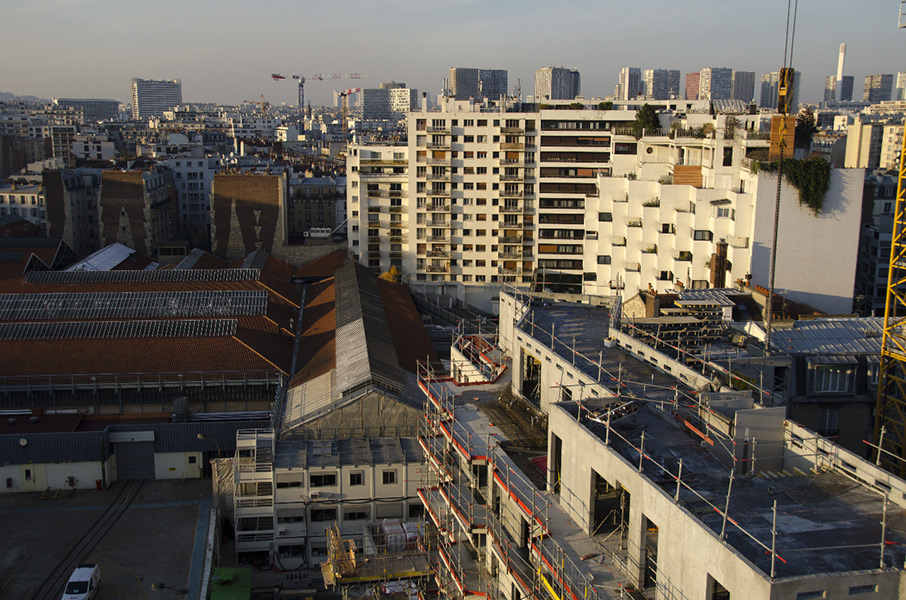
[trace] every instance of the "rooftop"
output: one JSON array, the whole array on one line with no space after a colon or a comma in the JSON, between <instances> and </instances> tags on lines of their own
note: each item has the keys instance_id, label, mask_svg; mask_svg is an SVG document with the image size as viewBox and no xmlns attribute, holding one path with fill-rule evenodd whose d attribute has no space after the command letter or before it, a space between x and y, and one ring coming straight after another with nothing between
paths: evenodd
<instances>
[{"instance_id":1,"label":"rooftop","mask_svg":"<svg viewBox=\"0 0 906 600\"><path fill-rule=\"evenodd\" d=\"M880 354L882 340L883 318L822 318L811 320L800 320L792 322L790 327L777 327L773 330L771 344L775 350L792 354L817 354L824 355L857 354Z\"/></svg>"},{"instance_id":2,"label":"rooftop","mask_svg":"<svg viewBox=\"0 0 906 600\"><path fill-rule=\"evenodd\" d=\"M793 469L791 473L773 477L737 476L733 480L725 539L733 548L766 573L770 573L773 502L777 501L777 577L874 569L878 568L884 498L881 494L854 480L832 471L809 472ZM682 486L679 503L703 525L719 535L723 524L722 512L727 496L731 473L702 442L701 438L687 435L664 413L646 405L611 423L610 446L632 465L639 465L644 431L642 472L650 481L672 497L676 492L676 472L682 459ZM906 554L906 511L891 504L887 508L886 535L888 564L902 565ZM607 437L605 425L583 416L581 424L600 438L602 445ZM577 408L573 402L559 405L575 417Z\"/></svg>"},{"instance_id":3,"label":"rooftop","mask_svg":"<svg viewBox=\"0 0 906 600\"><path fill-rule=\"evenodd\" d=\"M277 442L274 463L275 469L306 468L317 468L385 464L418 463L424 460L422 451L416 438L377 438L373 439L351 439L302 441L290 440Z\"/></svg>"}]
</instances>

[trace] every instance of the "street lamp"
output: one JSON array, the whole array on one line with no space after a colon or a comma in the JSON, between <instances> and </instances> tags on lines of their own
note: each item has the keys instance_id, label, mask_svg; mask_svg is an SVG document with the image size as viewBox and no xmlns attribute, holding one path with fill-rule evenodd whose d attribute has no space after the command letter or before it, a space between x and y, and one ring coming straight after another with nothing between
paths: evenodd
<instances>
[{"instance_id":1,"label":"street lamp","mask_svg":"<svg viewBox=\"0 0 906 600\"><path fill-rule=\"evenodd\" d=\"M202 433L198 433L196 437L200 440L208 440L214 443L217 448L218 454L218 458L221 458L221 449L218 442L214 438L209 437Z\"/></svg>"}]
</instances>

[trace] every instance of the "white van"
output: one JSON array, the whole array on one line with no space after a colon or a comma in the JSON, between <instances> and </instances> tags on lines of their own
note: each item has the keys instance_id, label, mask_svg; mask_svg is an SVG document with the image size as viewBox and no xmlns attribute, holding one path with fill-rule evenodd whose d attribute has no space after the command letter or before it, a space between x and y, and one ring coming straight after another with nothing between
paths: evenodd
<instances>
[{"instance_id":1,"label":"white van","mask_svg":"<svg viewBox=\"0 0 906 600\"><path fill-rule=\"evenodd\" d=\"M66 585L62 599L65 600L91 600L96 596L100 583L100 568L95 564L82 564L77 567L71 575Z\"/></svg>"}]
</instances>

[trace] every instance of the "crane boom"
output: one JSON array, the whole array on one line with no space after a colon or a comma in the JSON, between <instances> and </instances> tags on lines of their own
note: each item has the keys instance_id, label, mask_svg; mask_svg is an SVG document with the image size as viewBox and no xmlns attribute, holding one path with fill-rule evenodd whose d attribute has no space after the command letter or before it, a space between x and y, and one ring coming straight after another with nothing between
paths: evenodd
<instances>
[{"instance_id":1,"label":"crane boom","mask_svg":"<svg viewBox=\"0 0 906 600\"><path fill-rule=\"evenodd\" d=\"M319 81L341 79L370 79L369 75L361 73L321 73L312 75L295 74L290 77L298 82L298 105L300 110L304 110L304 87L306 79ZM272 73L271 76L276 81L282 79L286 77L276 73Z\"/></svg>"}]
</instances>

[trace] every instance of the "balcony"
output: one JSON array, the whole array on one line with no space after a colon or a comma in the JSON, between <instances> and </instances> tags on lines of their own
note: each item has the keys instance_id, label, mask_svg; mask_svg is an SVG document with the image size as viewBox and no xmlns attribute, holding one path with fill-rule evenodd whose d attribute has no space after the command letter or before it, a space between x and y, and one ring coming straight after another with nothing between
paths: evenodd
<instances>
[{"instance_id":1,"label":"balcony","mask_svg":"<svg viewBox=\"0 0 906 600\"><path fill-rule=\"evenodd\" d=\"M524 150L524 144L520 143L500 143L499 147L503 150Z\"/></svg>"},{"instance_id":2,"label":"balcony","mask_svg":"<svg viewBox=\"0 0 906 600\"><path fill-rule=\"evenodd\" d=\"M404 243L407 241L406 240L405 236L398 235L396 236L391 235L390 238L390 242L393 243Z\"/></svg>"},{"instance_id":3,"label":"balcony","mask_svg":"<svg viewBox=\"0 0 906 600\"><path fill-rule=\"evenodd\" d=\"M439 265L434 264L434 265L426 265L426 271L430 273L445 273L450 270L449 265Z\"/></svg>"},{"instance_id":4,"label":"balcony","mask_svg":"<svg viewBox=\"0 0 906 600\"><path fill-rule=\"evenodd\" d=\"M381 250L369 250L368 253L369 258L379 258L381 254Z\"/></svg>"},{"instance_id":5,"label":"balcony","mask_svg":"<svg viewBox=\"0 0 906 600\"><path fill-rule=\"evenodd\" d=\"M425 225L426 227L439 228L447 228L451 227L451 221L428 221Z\"/></svg>"},{"instance_id":6,"label":"balcony","mask_svg":"<svg viewBox=\"0 0 906 600\"><path fill-rule=\"evenodd\" d=\"M449 243L450 239L446 236L439 236L429 235L425 238L427 242L442 243Z\"/></svg>"},{"instance_id":7,"label":"balcony","mask_svg":"<svg viewBox=\"0 0 906 600\"><path fill-rule=\"evenodd\" d=\"M524 165L524 159L521 157L516 159L504 158L500 159L500 165L516 166L520 166Z\"/></svg>"},{"instance_id":8,"label":"balcony","mask_svg":"<svg viewBox=\"0 0 906 600\"><path fill-rule=\"evenodd\" d=\"M450 179L451 175L449 172L446 172L442 174L436 174L430 173L426 175L427 180L432 181L445 181Z\"/></svg>"},{"instance_id":9,"label":"balcony","mask_svg":"<svg viewBox=\"0 0 906 600\"><path fill-rule=\"evenodd\" d=\"M398 159L382 158L380 159L364 159L360 160L360 165L364 166L367 165L380 165L403 166L408 165L408 159Z\"/></svg>"},{"instance_id":10,"label":"balcony","mask_svg":"<svg viewBox=\"0 0 906 600\"><path fill-rule=\"evenodd\" d=\"M520 236L498 236L498 242L502 244L521 244L523 238Z\"/></svg>"},{"instance_id":11,"label":"balcony","mask_svg":"<svg viewBox=\"0 0 906 600\"><path fill-rule=\"evenodd\" d=\"M402 252L398 251L392 251L388 254L391 259L397 258L402 258Z\"/></svg>"},{"instance_id":12,"label":"balcony","mask_svg":"<svg viewBox=\"0 0 906 600\"><path fill-rule=\"evenodd\" d=\"M511 206L509 205L499 206L499 212L504 213L519 213L523 212L523 208L519 205Z\"/></svg>"},{"instance_id":13,"label":"balcony","mask_svg":"<svg viewBox=\"0 0 906 600\"><path fill-rule=\"evenodd\" d=\"M389 212L392 213L402 213L403 211L403 207L401 206L390 206L389 208Z\"/></svg>"},{"instance_id":14,"label":"balcony","mask_svg":"<svg viewBox=\"0 0 906 600\"><path fill-rule=\"evenodd\" d=\"M522 269L518 268L509 268L499 267L499 273L505 275L518 275L522 273Z\"/></svg>"},{"instance_id":15,"label":"balcony","mask_svg":"<svg viewBox=\"0 0 906 600\"><path fill-rule=\"evenodd\" d=\"M427 127L427 133L438 134L450 134L451 130L449 126L443 125L445 126L431 126Z\"/></svg>"},{"instance_id":16,"label":"balcony","mask_svg":"<svg viewBox=\"0 0 906 600\"><path fill-rule=\"evenodd\" d=\"M518 190L500 190L499 197L506 198L518 198L522 196L522 192Z\"/></svg>"},{"instance_id":17,"label":"balcony","mask_svg":"<svg viewBox=\"0 0 906 600\"><path fill-rule=\"evenodd\" d=\"M428 204L425 209L429 212L449 212L452 206L448 204Z\"/></svg>"},{"instance_id":18,"label":"balcony","mask_svg":"<svg viewBox=\"0 0 906 600\"><path fill-rule=\"evenodd\" d=\"M499 180L502 181L522 181L523 177L519 175L509 175L505 174L499 176Z\"/></svg>"},{"instance_id":19,"label":"balcony","mask_svg":"<svg viewBox=\"0 0 906 600\"><path fill-rule=\"evenodd\" d=\"M441 250L430 250L425 254L429 257L438 258L449 258L450 254L448 250L443 249Z\"/></svg>"},{"instance_id":20,"label":"balcony","mask_svg":"<svg viewBox=\"0 0 906 600\"><path fill-rule=\"evenodd\" d=\"M524 129L519 127L503 127L499 130L504 134L519 134L521 135L525 133Z\"/></svg>"},{"instance_id":21,"label":"balcony","mask_svg":"<svg viewBox=\"0 0 906 600\"><path fill-rule=\"evenodd\" d=\"M372 243L377 242L375 243L379 243L381 240L380 236L369 236L368 238L368 242Z\"/></svg>"},{"instance_id":22,"label":"balcony","mask_svg":"<svg viewBox=\"0 0 906 600\"><path fill-rule=\"evenodd\" d=\"M427 158L426 163L432 165L449 165L451 160L450 158L435 158Z\"/></svg>"},{"instance_id":23,"label":"balcony","mask_svg":"<svg viewBox=\"0 0 906 600\"><path fill-rule=\"evenodd\" d=\"M408 174L404 173L397 173L375 172L371 172L359 171L359 177L363 179L391 178L406 178Z\"/></svg>"},{"instance_id":24,"label":"balcony","mask_svg":"<svg viewBox=\"0 0 906 600\"><path fill-rule=\"evenodd\" d=\"M444 197L449 198L451 194L450 190L442 190L430 189L426 191L428 196L437 197Z\"/></svg>"},{"instance_id":25,"label":"balcony","mask_svg":"<svg viewBox=\"0 0 906 600\"><path fill-rule=\"evenodd\" d=\"M522 252L504 251L498 254L498 257L502 259L508 259L517 260L522 258Z\"/></svg>"},{"instance_id":26,"label":"balcony","mask_svg":"<svg viewBox=\"0 0 906 600\"><path fill-rule=\"evenodd\" d=\"M443 142L426 142L426 148L430 149L445 150L450 150L450 141L445 141Z\"/></svg>"}]
</instances>

